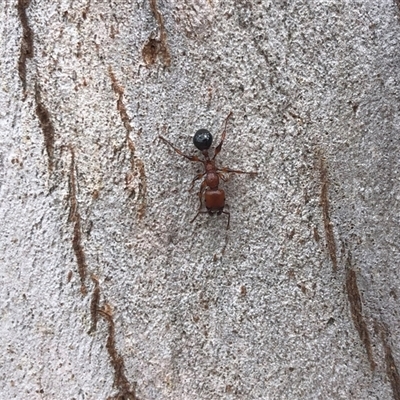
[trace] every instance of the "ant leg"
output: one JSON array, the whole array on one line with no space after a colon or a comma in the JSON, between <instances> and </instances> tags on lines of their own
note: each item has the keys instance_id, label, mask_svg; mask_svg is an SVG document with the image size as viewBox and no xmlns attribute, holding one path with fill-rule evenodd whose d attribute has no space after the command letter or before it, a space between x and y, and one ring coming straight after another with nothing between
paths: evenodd
<instances>
[{"instance_id":1,"label":"ant leg","mask_svg":"<svg viewBox=\"0 0 400 400\"><path fill-rule=\"evenodd\" d=\"M193 223L200 213L208 213L208 211L201 211L199 210L195 216L190 222Z\"/></svg>"},{"instance_id":2,"label":"ant leg","mask_svg":"<svg viewBox=\"0 0 400 400\"><path fill-rule=\"evenodd\" d=\"M221 150L223 142L224 142L226 135L226 131L227 123L229 119L232 115L232 113L233 115L232 110L228 115L225 121L225 125L224 130L222 134L220 143L218 145L215 149L214 155L212 159L213 160L214 160Z\"/></svg>"},{"instance_id":3,"label":"ant leg","mask_svg":"<svg viewBox=\"0 0 400 400\"><path fill-rule=\"evenodd\" d=\"M229 178L229 174L225 173L223 172L225 171L219 172L218 172L219 170L217 169L217 173L219 177L223 182L227 182L228 181L230 177Z\"/></svg>"},{"instance_id":4,"label":"ant leg","mask_svg":"<svg viewBox=\"0 0 400 400\"><path fill-rule=\"evenodd\" d=\"M203 211L201 210L202 206L202 202L203 194L207 186L207 185L206 181L203 181L201 185L199 193L198 193L200 204L198 211L194 218L190 221L191 223L197 218L200 213L209 213L209 211Z\"/></svg>"},{"instance_id":5,"label":"ant leg","mask_svg":"<svg viewBox=\"0 0 400 400\"><path fill-rule=\"evenodd\" d=\"M226 229L228 230L230 226L230 212L226 211L223 211L221 212L228 215L228 220Z\"/></svg>"},{"instance_id":6,"label":"ant leg","mask_svg":"<svg viewBox=\"0 0 400 400\"><path fill-rule=\"evenodd\" d=\"M175 152L191 161L196 162L200 162L204 163L199 157L195 156L190 156L185 154L180 150L173 145L173 144L163 137L161 136L158 137L165 143L174 149Z\"/></svg>"},{"instance_id":7,"label":"ant leg","mask_svg":"<svg viewBox=\"0 0 400 400\"><path fill-rule=\"evenodd\" d=\"M228 216L228 220L226 229L228 230L230 225L230 212L225 210L222 208L218 211L218 215L221 215L223 213L227 215ZM229 205L227 204L224 206L229 208Z\"/></svg>"},{"instance_id":8,"label":"ant leg","mask_svg":"<svg viewBox=\"0 0 400 400\"><path fill-rule=\"evenodd\" d=\"M206 173L199 173L199 175L198 173L192 181L190 188L189 189L189 193L193 188L194 184L196 181L197 180L202 178L205 174Z\"/></svg>"},{"instance_id":9,"label":"ant leg","mask_svg":"<svg viewBox=\"0 0 400 400\"><path fill-rule=\"evenodd\" d=\"M253 176L257 174L257 172L250 172L238 170L234 170L229 168L223 167L225 168L218 168L217 170L218 172L227 173L233 173L246 174L253 175Z\"/></svg>"},{"instance_id":10,"label":"ant leg","mask_svg":"<svg viewBox=\"0 0 400 400\"><path fill-rule=\"evenodd\" d=\"M206 180L205 182L204 180L201 184L199 193L198 194L199 199L200 203L199 210L199 212L202 206L202 202L203 194L207 186Z\"/></svg>"}]
</instances>

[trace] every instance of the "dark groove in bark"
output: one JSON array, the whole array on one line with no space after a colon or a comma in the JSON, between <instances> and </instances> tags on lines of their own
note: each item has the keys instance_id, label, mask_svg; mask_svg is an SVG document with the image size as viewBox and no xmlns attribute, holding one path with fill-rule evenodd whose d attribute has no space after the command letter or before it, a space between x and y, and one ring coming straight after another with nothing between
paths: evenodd
<instances>
[{"instance_id":1,"label":"dark groove in bark","mask_svg":"<svg viewBox=\"0 0 400 400\"><path fill-rule=\"evenodd\" d=\"M356 329L363 344L366 350L367 356L370 366L371 371L375 371L376 364L374 360L373 355L370 337L367 326L362 313L362 298L358 288L356 272L352 269L350 258L347 262L346 279L346 289L350 306L351 315Z\"/></svg>"},{"instance_id":2,"label":"dark groove in bark","mask_svg":"<svg viewBox=\"0 0 400 400\"><path fill-rule=\"evenodd\" d=\"M320 197L323 214L323 219L325 235L328 251L330 257L332 262L334 272L338 271L337 270L337 265L336 244L332 224L330 218L329 207L330 209L328 188L329 184L328 177L328 173L325 161L322 155L320 157L320 170L321 192Z\"/></svg>"},{"instance_id":3,"label":"dark groove in bark","mask_svg":"<svg viewBox=\"0 0 400 400\"><path fill-rule=\"evenodd\" d=\"M72 244L76 259L78 267L78 272L80 277L81 285L81 293L86 296L87 292L85 280L86 282L87 268L86 259L84 251L82 244L81 227L81 218L79 212L76 194L77 190L76 178L75 163L75 155L73 149L71 149L71 161L69 185L70 193L69 192L70 202L70 221L74 223L73 232Z\"/></svg>"},{"instance_id":4,"label":"dark groove in bark","mask_svg":"<svg viewBox=\"0 0 400 400\"><path fill-rule=\"evenodd\" d=\"M138 399L135 393L135 388L132 388L125 374L125 367L123 357L116 351L115 334L115 325L112 316L111 308L106 304L99 312L102 317L108 322L108 337L106 347L110 357L112 366L114 369L114 385L119 391L116 395L108 398L108 400L138 400Z\"/></svg>"},{"instance_id":5,"label":"dark groove in bark","mask_svg":"<svg viewBox=\"0 0 400 400\"><path fill-rule=\"evenodd\" d=\"M39 88L37 84L35 86L36 115L37 114L44 138L44 142L47 154L48 160L48 168L51 173L54 167L54 150L55 132L54 127L51 120L51 116L48 110L41 101L41 97Z\"/></svg>"},{"instance_id":6,"label":"dark groove in bark","mask_svg":"<svg viewBox=\"0 0 400 400\"><path fill-rule=\"evenodd\" d=\"M168 47L167 42L167 35L162 15L161 14L158 9L156 0L149 0L151 10L156 20L160 30L160 39L150 38L143 48L142 53L143 60L145 61L146 65L150 65L154 64L158 55L162 61L165 67L169 67L171 63L171 58Z\"/></svg>"},{"instance_id":7,"label":"dark groove in bark","mask_svg":"<svg viewBox=\"0 0 400 400\"><path fill-rule=\"evenodd\" d=\"M30 4L30 0L18 0L17 7L18 13L21 23L23 32L22 33L22 37L20 50L20 54L18 62L18 71L22 84L24 92L26 91L26 60L33 58L34 53L33 40L33 33L29 25L27 16L26 11Z\"/></svg>"}]
</instances>

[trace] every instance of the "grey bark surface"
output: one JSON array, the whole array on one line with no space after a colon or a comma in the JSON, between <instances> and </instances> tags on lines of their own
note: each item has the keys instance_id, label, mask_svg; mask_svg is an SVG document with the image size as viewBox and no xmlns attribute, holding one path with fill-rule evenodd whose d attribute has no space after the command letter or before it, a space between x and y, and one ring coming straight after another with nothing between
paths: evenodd
<instances>
[{"instance_id":1,"label":"grey bark surface","mask_svg":"<svg viewBox=\"0 0 400 400\"><path fill-rule=\"evenodd\" d=\"M0 199L1 399L12 399L400 399L400 275L399 237L400 207L400 5L394 1L154 1L4 1L0 3L1 50L0 133ZM201 215L191 224L198 207L197 187L187 191L200 166L179 156L157 138L160 134L188 154L197 154L191 140L196 129L209 128L218 144L228 112L233 112L217 165L259 173L254 178L234 174L224 185L231 215L231 228L226 230L226 216Z\"/></svg>"}]
</instances>

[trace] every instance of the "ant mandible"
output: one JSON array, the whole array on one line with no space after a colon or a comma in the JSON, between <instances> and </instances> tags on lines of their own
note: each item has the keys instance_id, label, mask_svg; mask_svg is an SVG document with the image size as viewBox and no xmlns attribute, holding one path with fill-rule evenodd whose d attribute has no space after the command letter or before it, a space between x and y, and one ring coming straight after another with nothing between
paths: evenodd
<instances>
[{"instance_id":1,"label":"ant mandible","mask_svg":"<svg viewBox=\"0 0 400 400\"><path fill-rule=\"evenodd\" d=\"M213 138L210 132L205 129L201 129L196 132L193 138L193 142L196 148L201 151L204 159L201 159L197 156L186 155L165 138L161 136L158 137L175 151L175 152L193 162L201 162L204 166L205 172L197 174L192 182L190 191L196 180L205 177L201 184L198 195L200 202L200 206L196 215L190 222L194 221L200 213L207 213L211 215L215 213L218 215L225 213L228 217L227 229L229 229L230 223L230 212L224 210L225 204L225 194L224 190L219 188L219 178L227 182L227 178L222 174L227 173L234 173L255 175L255 172L246 172L238 170L234 170L229 168L217 168L215 164L215 158L220 152L226 136L226 129L228 120L232 115L231 111L225 121L225 125L220 142L215 149L213 157L211 159L208 151L211 146ZM207 210L202 211L203 197L203 193L205 205Z\"/></svg>"}]
</instances>

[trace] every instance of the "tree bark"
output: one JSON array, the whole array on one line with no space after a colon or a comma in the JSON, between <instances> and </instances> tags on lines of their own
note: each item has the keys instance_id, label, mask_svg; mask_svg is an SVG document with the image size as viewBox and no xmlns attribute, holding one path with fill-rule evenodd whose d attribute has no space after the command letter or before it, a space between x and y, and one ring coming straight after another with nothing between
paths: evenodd
<instances>
[{"instance_id":1,"label":"tree bark","mask_svg":"<svg viewBox=\"0 0 400 400\"><path fill-rule=\"evenodd\" d=\"M2 38L0 110L1 220L1 353L2 399L33 399L400 399L400 274L399 269L400 161L400 7L397 1L188 1L127 1L121 2L4 0L0 5ZM188 192L193 178L201 172L201 164L188 161L158 139L161 135L186 154L201 156L191 143L195 131L204 127L214 135L214 147L219 143L227 115L232 111L217 166L258 173L253 175L232 174L220 187L224 189L231 219L228 231L226 215L212 216L202 213L190 224L200 205L197 194L201 180Z\"/></svg>"}]
</instances>

